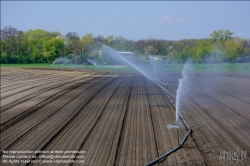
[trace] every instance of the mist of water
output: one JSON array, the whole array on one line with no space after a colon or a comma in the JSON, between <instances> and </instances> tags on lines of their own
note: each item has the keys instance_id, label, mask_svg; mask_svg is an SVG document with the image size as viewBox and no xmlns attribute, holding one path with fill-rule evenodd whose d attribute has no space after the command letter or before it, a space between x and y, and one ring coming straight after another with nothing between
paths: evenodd
<instances>
[{"instance_id":1,"label":"mist of water","mask_svg":"<svg viewBox=\"0 0 250 166\"><path fill-rule=\"evenodd\" d=\"M184 94L187 90L186 88L188 87L186 86L188 83L188 78L187 74L188 64L190 62L187 62L184 67L183 71L182 72L182 78L179 79L179 82L177 90L176 99L176 124L179 120L179 118L180 110L181 100Z\"/></svg>"},{"instance_id":2,"label":"mist of water","mask_svg":"<svg viewBox=\"0 0 250 166\"><path fill-rule=\"evenodd\" d=\"M167 61L160 63L154 59L157 59L149 54L149 61L142 57L138 57L132 54L130 55L126 55L118 53L117 51L107 46L102 44L100 58L94 59L85 59L85 62L81 61L82 56L77 56L70 59L69 58L61 59L56 59L54 63L56 64L59 62L64 62L64 64L75 64L79 63L83 64L90 63L98 67L107 66L112 66L116 69L116 66L130 66L139 72L152 81L159 85L164 86L167 79L171 81L171 78L167 78L168 76L161 74L159 69L168 67L162 64L166 64L168 65ZM195 90L197 92L196 96L202 96L199 98L195 98L192 100L197 100L197 104L198 103L203 100L204 101L206 96L202 94L214 96L210 94L215 91L219 88L223 90L223 87L219 85L224 83L221 78L213 77L213 83L209 77L210 76L200 74L200 76L195 79L192 79L189 67L194 66L188 61L183 68L181 77L178 81L178 87L176 93L176 104L175 121L171 124L166 125L167 129L179 128L178 124L179 120L179 115L185 106L184 102L185 98L189 98L185 96L193 96ZM214 68L211 64L209 71ZM163 78L164 81L161 80L161 76L165 78ZM237 59L243 59L247 57L245 57ZM109 59L113 59L112 61L107 60ZM220 67L217 64L216 68ZM100 59L105 59L101 61Z\"/></svg>"},{"instance_id":3,"label":"mist of water","mask_svg":"<svg viewBox=\"0 0 250 166\"><path fill-rule=\"evenodd\" d=\"M57 64L63 64L69 61L70 59L67 57L59 57L57 58L56 58L52 64L52 65Z\"/></svg>"},{"instance_id":4,"label":"mist of water","mask_svg":"<svg viewBox=\"0 0 250 166\"><path fill-rule=\"evenodd\" d=\"M155 76L156 79L157 77L156 68L157 64L157 61L153 58L151 54L149 52L149 57L151 65L152 65Z\"/></svg>"},{"instance_id":5,"label":"mist of water","mask_svg":"<svg viewBox=\"0 0 250 166\"><path fill-rule=\"evenodd\" d=\"M99 64L98 66L97 63L95 60L87 59L88 62L95 66L99 68Z\"/></svg>"},{"instance_id":6,"label":"mist of water","mask_svg":"<svg viewBox=\"0 0 250 166\"><path fill-rule=\"evenodd\" d=\"M107 46L105 52L110 56L114 58L119 61L131 66L139 72L145 76L149 79L157 84L164 85L157 77L157 73L156 68L159 64L153 60L153 58L149 53L149 57L151 65L150 67L145 68L145 66L137 64L136 63L132 58L133 57L128 57L120 55L114 50L108 47ZM183 93L185 78L186 80L185 69L182 74L183 74L183 78L179 80L179 86L177 92L177 100L176 119L176 125L174 125L168 124L167 127L169 129L175 128L179 128L178 124L179 114L180 99L182 95L182 91ZM152 70L153 68L153 72Z\"/></svg>"},{"instance_id":7,"label":"mist of water","mask_svg":"<svg viewBox=\"0 0 250 166\"><path fill-rule=\"evenodd\" d=\"M104 45L102 50L104 54L113 59L114 59L122 64L133 67L136 70L151 80L158 83L160 82L155 76L150 68L152 67L147 65L150 65L150 63L146 63L145 65L145 61L140 59L134 55L133 54L128 56L126 55L122 55L120 54L115 50L109 47Z\"/></svg>"},{"instance_id":8,"label":"mist of water","mask_svg":"<svg viewBox=\"0 0 250 166\"><path fill-rule=\"evenodd\" d=\"M230 61L223 64L217 65L218 66L214 65L216 66L210 70L212 71L215 70L221 71L219 70L222 70L222 68L230 64L240 62L246 60L246 63L248 61L249 63L250 61L249 62L250 57L250 56L246 56L238 58L236 60Z\"/></svg>"}]
</instances>

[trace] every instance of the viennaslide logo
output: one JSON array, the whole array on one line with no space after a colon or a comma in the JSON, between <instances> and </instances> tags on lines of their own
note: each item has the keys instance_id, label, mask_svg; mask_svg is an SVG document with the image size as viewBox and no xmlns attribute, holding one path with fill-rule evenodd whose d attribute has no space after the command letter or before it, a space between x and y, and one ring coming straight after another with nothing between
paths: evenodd
<instances>
[{"instance_id":1,"label":"viennaslide logo","mask_svg":"<svg viewBox=\"0 0 250 166\"><path fill-rule=\"evenodd\" d=\"M247 150L239 150L239 145L235 151L229 151L225 150L220 152L220 156L221 160L227 161L232 160L236 161L236 165L237 165L239 161L247 161L247 158L248 154Z\"/></svg>"}]
</instances>

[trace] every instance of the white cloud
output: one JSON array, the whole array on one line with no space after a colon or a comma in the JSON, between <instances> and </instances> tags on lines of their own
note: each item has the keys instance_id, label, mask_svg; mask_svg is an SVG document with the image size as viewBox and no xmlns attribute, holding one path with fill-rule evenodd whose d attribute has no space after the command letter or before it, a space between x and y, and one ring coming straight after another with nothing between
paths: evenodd
<instances>
[{"instance_id":1,"label":"white cloud","mask_svg":"<svg viewBox=\"0 0 250 166\"><path fill-rule=\"evenodd\" d=\"M158 19L158 22L161 23L167 23L171 22L172 19L171 16L167 15L164 16Z\"/></svg>"}]
</instances>

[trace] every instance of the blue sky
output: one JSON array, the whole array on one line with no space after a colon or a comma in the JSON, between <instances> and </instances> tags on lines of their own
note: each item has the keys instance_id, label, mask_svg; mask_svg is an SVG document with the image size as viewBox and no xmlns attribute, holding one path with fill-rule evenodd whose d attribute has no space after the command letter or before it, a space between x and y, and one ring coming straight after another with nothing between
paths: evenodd
<instances>
[{"instance_id":1,"label":"blue sky","mask_svg":"<svg viewBox=\"0 0 250 166\"><path fill-rule=\"evenodd\" d=\"M129 1L93 1L76 1L72 2L66 1L57 1L53 2L45 1L1 1L1 29L5 26L12 26L20 30L26 31L30 29L43 29L49 31L58 31L64 35L69 32L74 31L81 36L91 32L94 36L101 35L105 37L109 35L122 36L128 39L136 40L152 38L171 40L208 38L211 33L215 30L222 29L228 29L240 37L250 39L250 2L244 1L213 1L209 2L199 1L179 1L175 2L171 1L135 1L137 2Z\"/></svg>"}]
</instances>

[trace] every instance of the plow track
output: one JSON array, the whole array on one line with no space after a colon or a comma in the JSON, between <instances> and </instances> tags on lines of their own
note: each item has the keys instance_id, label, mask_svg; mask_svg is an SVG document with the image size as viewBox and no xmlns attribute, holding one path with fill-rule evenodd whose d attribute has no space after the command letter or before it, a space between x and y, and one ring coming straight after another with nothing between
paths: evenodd
<instances>
[{"instance_id":1,"label":"plow track","mask_svg":"<svg viewBox=\"0 0 250 166\"><path fill-rule=\"evenodd\" d=\"M191 135L194 141L205 160L207 165L236 165L237 159L225 161L220 158L220 152L225 151L232 151L236 152L238 147L238 151L245 151L250 149L249 138L250 140L250 118L249 114L250 102L250 97L249 93L250 87L250 82L249 77L238 77L234 75L223 75L219 76L217 75L208 77L200 75L192 76L191 83L187 86L189 89L183 102L183 104L181 112L190 126L195 132ZM171 92L175 93L178 86L178 81L181 75L172 75L171 79L167 79L167 83ZM250 164L248 160L243 162L238 162L237 165L245 165Z\"/></svg>"},{"instance_id":2,"label":"plow track","mask_svg":"<svg viewBox=\"0 0 250 166\"><path fill-rule=\"evenodd\" d=\"M187 131L183 123L179 122L180 130L173 129L167 130L166 125L175 123L175 109L161 88L140 74L134 73L117 73L85 71L72 71L1 68L1 144L0 148L2 161L3 150L8 151L28 150L33 151L41 150L46 151L56 150L61 151L78 151L78 153L68 153L77 161L81 151L86 151L83 164L68 163L54 164L45 163L41 165L62 165L119 166L144 165L164 154L178 145ZM220 159L220 152L224 150L232 151L238 149L250 151L250 123L250 116L249 112L250 104L250 90L249 77L231 75L216 75L217 83L211 79L199 82L200 78L205 79L202 75L198 75L196 83L189 86L194 89L192 95L187 94L183 102L182 113L187 122L193 130L192 136L188 138L183 147L155 165L167 165L235 165L236 161L231 160L227 161ZM180 74L168 74L166 82L168 91L175 95L178 85ZM36 158L28 157L23 158L34 163L21 163L14 165L39 165L35 163L44 154L37 152ZM250 161L239 161L236 165L247 165ZM209 91L202 89L210 84ZM12 165L2 163L0 165ZM237 86L239 82L242 86Z\"/></svg>"}]
</instances>

